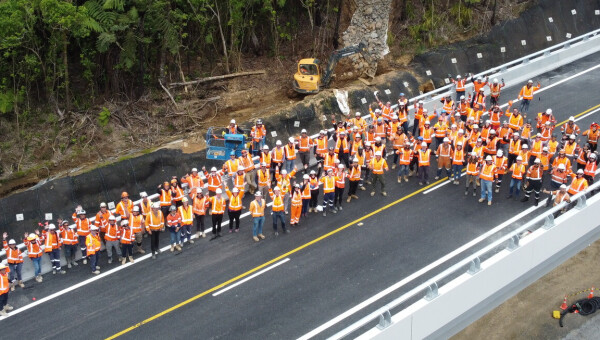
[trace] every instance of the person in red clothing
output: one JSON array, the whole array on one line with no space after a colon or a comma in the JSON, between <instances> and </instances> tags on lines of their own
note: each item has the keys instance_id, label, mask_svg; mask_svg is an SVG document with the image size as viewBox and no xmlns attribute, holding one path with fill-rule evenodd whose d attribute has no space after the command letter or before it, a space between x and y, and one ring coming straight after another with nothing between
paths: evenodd
<instances>
[{"instance_id":1,"label":"person in red clothing","mask_svg":"<svg viewBox=\"0 0 600 340\"><path fill-rule=\"evenodd\" d=\"M9 280L7 270L8 268L3 262L0 266L0 316L8 316L7 312L13 310L13 307L8 304Z\"/></svg>"},{"instance_id":2,"label":"person in red clothing","mask_svg":"<svg viewBox=\"0 0 600 340\"><path fill-rule=\"evenodd\" d=\"M66 271L62 270L61 266L60 253L60 248L62 245L62 241L59 235L56 231L56 228L54 224L49 224L47 234L45 238L45 252L49 254L52 265L52 273L55 274L58 272L62 274L66 274Z\"/></svg>"},{"instance_id":3,"label":"person in red clothing","mask_svg":"<svg viewBox=\"0 0 600 340\"><path fill-rule=\"evenodd\" d=\"M21 288L25 287L22 280L22 273L23 257L22 252L17 248L15 239L11 239L7 242L8 233L4 232L3 235L3 246L5 251L8 264L10 271L10 275L11 291L14 291L17 283Z\"/></svg>"},{"instance_id":4,"label":"person in red clothing","mask_svg":"<svg viewBox=\"0 0 600 340\"><path fill-rule=\"evenodd\" d=\"M171 246L170 251L173 252L174 250L181 251L181 247L179 245L181 242L180 234L181 224L181 217L177 211L177 207L173 204L170 208L170 213L168 214L166 219L168 228L170 233L170 242Z\"/></svg>"}]
</instances>

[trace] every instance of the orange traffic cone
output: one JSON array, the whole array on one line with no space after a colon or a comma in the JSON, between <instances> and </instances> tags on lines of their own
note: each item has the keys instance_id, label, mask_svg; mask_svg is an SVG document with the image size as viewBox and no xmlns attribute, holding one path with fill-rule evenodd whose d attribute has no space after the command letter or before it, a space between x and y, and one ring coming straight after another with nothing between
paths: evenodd
<instances>
[{"instance_id":1,"label":"orange traffic cone","mask_svg":"<svg viewBox=\"0 0 600 340\"><path fill-rule=\"evenodd\" d=\"M588 299L592 299L594 296L594 287L591 287L591 289L589 295L588 294Z\"/></svg>"},{"instance_id":2,"label":"orange traffic cone","mask_svg":"<svg viewBox=\"0 0 600 340\"><path fill-rule=\"evenodd\" d=\"M565 295L563 302L560 307L561 310L566 310L568 308L567 303L567 296Z\"/></svg>"}]
</instances>

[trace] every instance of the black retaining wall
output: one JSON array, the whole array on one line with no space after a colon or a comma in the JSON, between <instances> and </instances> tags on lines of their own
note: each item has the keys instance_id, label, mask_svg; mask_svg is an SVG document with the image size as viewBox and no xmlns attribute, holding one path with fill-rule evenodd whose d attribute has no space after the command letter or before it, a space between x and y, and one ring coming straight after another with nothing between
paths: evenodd
<instances>
[{"instance_id":1,"label":"black retaining wall","mask_svg":"<svg viewBox=\"0 0 600 340\"><path fill-rule=\"evenodd\" d=\"M153 194L157 185L174 175L181 176L193 167L220 165L205 159L205 151L187 154L178 150L162 149L151 153L98 168L83 174L56 179L23 192L14 194L0 200L0 232L6 231L15 238L27 231L32 231L48 212L53 213L54 218L70 216L76 205L81 204L90 216L96 213L100 202L118 201L121 191L127 191L133 199L137 199L141 190ZM571 33L573 37L589 32L600 27L600 16L595 15L595 10L600 9L600 0L543 0L523 13L519 18L496 25L489 34L432 51L415 57L411 65L416 73L432 80L436 86L444 86L447 74L477 73L567 40L566 33ZM279 135L274 138L268 135L267 142L271 147L278 138L284 141L289 135L298 135L301 129L305 128L312 134L329 125L330 114L341 115L335 96L318 95L318 100L305 100L289 110L268 118L265 122L268 131L276 131ZM391 92L389 100L394 102L400 92L404 92L410 98L419 94L419 82L409 72L397 72L383 84L350 91L349 96L351 112L360 111L366 114L369 103L374 100L373 91L379 90L381 99L385 101L389 98L383 91L388 88ZM24 221L16 222L15 216L18 212L24 214ZM506 53L500 53L500 46L506 46ZM432 76L426 77L426 70L431 70ZM367 98L367 104L361 104L361 98ZM526 46L521 45L522 38L528 42ZM483 54L482 60L476 57L478 52ZM552 41L548 42L545 36L552 36ZM453 64L450 58L457 58L457 63ZM547 17L553 17L554 22L550 23ZM299 127L294 126L296 121L301 122ZM577 11L576 15L571 14L572 9ZM408 88L404 86L404 82L410 83Z\"/></svg>"}]
</instances>

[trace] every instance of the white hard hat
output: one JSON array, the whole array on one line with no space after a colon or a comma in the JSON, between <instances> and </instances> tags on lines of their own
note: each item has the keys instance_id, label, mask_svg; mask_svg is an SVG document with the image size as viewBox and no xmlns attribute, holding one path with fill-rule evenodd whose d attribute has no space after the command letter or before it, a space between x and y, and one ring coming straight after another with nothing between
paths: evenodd
<instances>
[{"instance_id":1,"label":"white hard hat","mask_svg":"<svg viewBox=\"0 0 600 340\"><path fill-rule=\"evenodd\" d=\"M460 97L461 101L463 99L465 99L465 97L466 96L462 95Z\"/></svg>"},{"instance_id":2,"label":"white hard hat","mask_svg":"<svg viewBox=\"0 0 600 340\"><path fill-rule=\"evenodd\" d=\"M319 134L320 133L321 134L325 134L328 132L325 130L320 130Z\"/></svg>"},{"instance_id":3,"label":"white hard hat","mask_svg":"<svg viewBox=\"0 0 600 340\"><path fill-rule=\"evenodd\" d=\"M307 133L307 130L306 129L302 129L301 132L302 133Z\"/></svg>"},{"instance_id":4,"label":"white hard hat","mask_svg":"<svg viewBox=\"0 0 600 340\"><path fill-rule=\"evenodd\" d=\"M255 194L255 196L262 196L262 195L261 191L256 191Z\"/></svg>"},{"instance_id":5,"label":"white hard hat","mask_svg":"<svg viewBox=\"0 0 600 340\"><path fill-rule=\"evenodd\" d=\"M564 190L568 188L567 187L565 184L561 184L560 189Z\"/></svg>"},{"instance_id":6,"label":"white hard hat","mask_svg":"<svg viewBox=\"0 0 600 340\"><path fill-rule=\"evenodd\" d=\"M522 161L522 157L521 156L517 156L516 160L518 161Z\"/></svg>"},{"instance_id":7,"label":"white hard hat","mask_svg":"<svg viewBox=\"0 0 600 340\"><path fill-rule=\"evenodd\" d=\"M309 175L308 174L304 174L303 177L303 179L310 179Z\"/></svg>"},{"instance_id":8,"label":"white hard hat","mask_svg":"<svg viewBox=\"0 0 600 340\"><path fill-rule=\"evenodd\" d=\"M565 170L565 165L562 163L561 162L558 166L558 169L561 170Z\"/></svg>"},{"instance_id":9,"label":"white hard hat","mask_svg":"<svg viewBox=\"0 0 600 340\"><path fill-rule=\"evenodd\" d=\"M8 243L10 245L15 245L16 243L17 242L13 239L10 239Z\"/></svg>"},{"instance_id":10,"label":"white hard hat","mask_svg":"<svg viewBox=\"0 0 600 340\"><path fill-rule=\"evenodd\" d=\"M128 220L125 219L121 221L121 226L125 226L129 224Z\"/></svg>"},{"instance_id":11,"label":"white hard hat","mask_svg":"<svg viewBox=\"0 0 600 340\"><path fill-rule=\"evenodd\" d=\"M139 206L134 206L133 208L133 212L139 212L140 210Z\"/></svg>"},{"instance_id":12,"label":"white hard hat","mask_svg":"<svg viewBox=\"0 0 600 340\"><path fill-rule=\"evenodd\" d=\"M100 229L98 227L94 225L95 226L90 227L90 230L93 231L97 231Z\"/></svg>"},{"instance_id":13,"label":"white hard hat","mask_svg":"<svg viewBox=\"0 0 600 340\"><path fill-rule=\"evenodd\" d=\"M354 163L358 163L359 161L359 159L355 157L356 158L353 158L352 162Z\"/></svg>"},{"instance_id":14,"label":"white hard hat","mask_svg":"<svg viewBox=\"0 0 600 340\"><path fill-rule=\"evenodd\" d=\"M443 142L450 142L449 138L445 137L444 136Z\"/></svg>"},{"instance_id":15,"label":"white hard hat","mask_svg":"<svg viewBox=\"0 0 600 340\"><path fill-rule=\"evenodd\" d=\"M574 139L572 140L576 139L576 136L573 134L571 134L570 137L570 139Z\"/></svg>"},{"instance_id":16,"label":"white hard hat","mask_svg":"<svg viewBox=\"0 0 600 340\"><path fill-rule=\"evenodd\" d=\"M358 117L362 115L361 114L360 112L356 112L355 115L356 116Z\"/></svg>"},{"instance_id":17,"label":"white hard hat","mask_svg":"<svg viewBox=\"0 0 600 340\"><path fill-rule=\"evenodd\" d=\"M549 150L548 147L544 147L543 146L542 151L548 151Z\"/></svg>"},{"instance_id":18,"label":"white hard hat","mask_svg":"<svg viewBox=\"0 0 600 340\"><path fill-rule=\"evenodd\" d=\"M339 164L340 162L340 160L336 158L334 161L335 164Z\"/></svg>"},{"instance_id":19,"label":"white hard hat","mask_svg":"<svg viewBox=\"0 0 600 340\"><path fill-rule=\"evenodd\" d=\"M488 161L492 161L492 157L488 155L489 156L486 156L485 160Z\"/></svg>"},{"instance_id":20,"label":"white hard hat","mask_svg":"<svg viewBox=\"0 0 600 340\"><path fill-rule=\"evenodd\" d=\"M471 152L472 157L473 156L477 156L477 154L474 150L473 152Z\"/></svg>"},{"instance_id":21,"label":"white hard hat","mask_svg":"<svg viewBox=\"0 0 600 340\"><path fill-rule=\"evenodd\" d=\"M115 216L114 215L110 215L108 218L109 221L113 220L112 221L116 220Z\"/></svg>"},{"instance_id":22,"label":"white hard hat","mask_svg":"<svg viewBox=\"0 0 600 340\"><path fill-rule=\"evenodd\" d=\"M275 186L273 190L274 191L280 191L280 190L279 186Z\"/></svg>"},{"instance_id":23,"label":"white hard hat","mask_svg":"<svg viewBox=\"0 0 600 340\"><path fill-rule=\"evenodd\" d=\"M222 193L222 189L221 188L217 188L215 192L217 193L215 194L221 194Z\"/></svg>"},{"instance_id":24,"label":"white hard hat","mask_svg":"<svg viewBox=\"0 0 600 340\"><path fill-rule=\"evenodd\" d=\"M515 132L513 135L518 137L520 135L519 132Z\"/></svg>"},{"instance_id":25,"label":"white hard hat","mask_svg":"<svg viewBox=\"0 0 600 340\"><path fill-rule=\"evenodd\" d=\"M267 163L263 162L259 165L263 166L267 166Z\"/></svg>"},{"instance_id":26,"label":"white hard hat","mask_svg":"<svg viewBox=\"0 0 600 340\"><path fill-rule=\"evenodd\" d=\"M140 197L144 198L148 196L146 192L141 192L140 195Z\"/></svg>"},{"instance_id":27,"label":"white hard hat","mask_svg":"<svg viewBox=\"0 0 600 340\"><path fill-rule=\"evenodd\" d=\"M483 80L482 76L478 76L477 79L478 80L480 81Z\"/></svg>"},{"instance_id":28,"label":"white hard hat","mask_svg":"<svg viewBox=\"0 0 600 340\"><path fill-rule=\"evenodd\" d=\"M495 129L491 129L490 132L490 134L496 134L496 130Z\"/></svg>"},{"instance_id":29,"label":"white hard hat","mask_svg":"<svg viewBox=\"0 0 600 340\"><path fill-rule=\"evenodd\" d=\"M156 209L160 208L160 204L157 202L156 202L152 204L152 208Z\"/></svg>"},{"instance_id":30,"label":"white hard hat","mask_svg":"<svg viewBox=\"0 0 600 340\"><path fill-rule=\"evenodd\" d=\"M456 124L452 124L451 127L452 128L457 128L457 125Z\"/></svg>"},{"instance_id":31,"label":"white hard hat","mask_svg":"<svg viewBox=\"0 0 600 340\"><path fill-rule=\"evenodd\" d=\"M283 169L281 172L282 175L286 175L287 174L287 170Z\"/></svg>"},{"instance_id":32,"label":"white hard hat","mask_svg":"<svg viewBox=\"0 0 600 340\"><path fill-rule=\"evenodd\" d=\"M365 146L371 146L371 142L367 141L366 143L365 141Z\"/></svg>"},{"instance_id":33,"label":"white hard hat","mask_svg":"<svg viewBox=\"0 0 600 340\"><path fill-rule=\"evenodd\" d=\"M533 81L532 80L528 80L528 83L533 83Z\"/></svg>"},{"instance_id":34,"label":"white hard hat","mask_svg":"<svg viewBox=\"0 0 600 340\"><path fill-rule=\"evenodd\" d=\"M197 168L192 168L192 170L190 171L194 172L198 172Z\"/></svg>"},{"instance_id":35,"label":"white hard hat","mask_svg":"<svg viewBox=\"0 0 600 340\"><path fill-rule=\"evenodd\" d=\"M569 119L569 121L575 121L575 118L572 116L570 116Z\"/></svg>"},{"instance_id":36,"label":"white hard hat","mask_svg":"<svg viewBox=\"0 0 600 340\"><path fill-rule=\"evenodd\" d=\"M427 143L426 142L422 142L421 146L423 146L427 147Z\"/></svg>"},{"instance_id":37,"label":"white hard hat","mask_svg":"<svg viewBox=\"0 0 600 340\"><path fill-rule=\"evenodd\" d=\"M235 124L236 123L235 119L231 119L230 124Z\"/></svg>"},{"instance_id":38,"label":"white hard hat","mask_svg":"<svg viewBox=\"0 0 600 340\"><path fill-rule=\"evenodd\" d=\"M461 79L461 75L457 75L456 79L457 77L457 79Z\"/></svg>"},{"instance_id":39,"label":"white hard hat","mask_svg":"<svg viewBox=\"0 0 600 340\"><path fill-rule=\"evenodd\" d=\"M423 113L427 113L428 111L425 107L423 110Z\"/></svg>"},{"instance_id":40,"label":"white hard hat","mask_svg":"<svg viewBox=\"0 0 600 340\"><path fill-rule=\"evenodd\" d=\"M265 145L264 144L263 149L267 149L268 150L269 149L268 145Z\"/></svg>"},{"instance_id":41,"label":"white hard hat","mask_svg":"<svg viewBox=\"0 0 600 340\"><path fill-rule=\"evenodd\" d=\"M244 167L240 165L237 170L239 173L239 171L243 171L246 169Z\"/></svg>"},{"instance_id":42,"label":"white hard hat","mask_svg":"<svg viewBox=\"0 0 600 340\"><path fill-rule=\"evenodd\" d=\"M380 151L376 151L375 154L375 156L382 156L382 152Z\"/></svg>"},{"instance_id":43,"label":"white hard hat","mask_svg":"<svg viewBox=\"0 0 600 340\"><path fill-rule=\"evenodd\" d=\"M392 119L398 119L398 117L395 113L392 117Z\"/></svg>"},{"instance_id":44,"label":"white hard hat","mask_svg":"<svg viewBox=\"0 0 600 340\"><path fill-rule=\"evenodd\" d=\"M493 83L498 83L499 82L497 78L494 78L493 81Z\"/></svg>"},{"instance_id":45,"label":"white hard hat","mask_svg":"<svg viewBox=\"0 0 600 340\"><path fill-rule=\"evenodd\" d=\"M358 132L355 136L355 137L359 138L363 138L362 137Z\"/></svg>"},{"instance_id":46,"label":"white hard hat","mask_svg":"<svg viewBox=\"0 0 600 340\"><path fill-rule=\"evenodd\" d=\"M182 200L182 202L188 202L188 198L187 197L183 197Z\"/></svg>"},{"instance_id":47,"label":"white hard hat","mask_svg":"<svg viewBox=\"0 0 600 340\"><path fill-rule=\"evenodd\" d=\"M419 99L418 104L423 104L424 103L421 99L420 101Z\"/></svg>"},{"instance_id":48,"label":"white hard hat","mask_svg":"<svg viewBox=\"0 0 600 340\"><path fill-rule=\"evenodd\" d=\"M577 174L583 174L584 173L583 169L579 169L578 171L577 169Z\"/></svg>"},{"instance_id":49,"label":"white hard hat","mask_svg":"<svg viewBox=\"0 0 600 340\"><path fill-rule=\"evenodd\" d=\"M81 215L85 215L86 213L86 211L84 210L80 210L78 214Z\"/></svg>"},{"instance_id":50,"label":"white hard hat","mask_svg":"<svg viewBox=\"0 0 600 340\"><path fill-rule=\"evenodd\" d=\"M381 137L375 137L375 140L376 142L381 141Z\"/></svg>"},{"instance_id":51,"label":"white hard hat","mask_svg":"<svg viewBox=\"0 0 600 340\"><path fill-rule=\"evenodd\" d=\"M598 156L594 153L590 153L588 157L594 159Z\"/></svg>"},{"instance_id":52,"label":"white hard hat","mask_svg":"<svg viewBox=\"0 0 600 340\"><path fill-rule=\"evenodd\" d=\"M238 193L239 191L239 189L237 188L233 188L232 192L234 193Z\"/></svg>"},{"instance_id":53,"label":"white hard hat","mask_svg":"<svg viewBox=\"0 0 600 340\"><path fill-rule=\"evenodd\" d=\"M536 158L534 162L536 164L542 163L540 162L542 161L538 158Z\"/></svg>"},{"instance_id":54,"label":"white hard hat","mask_svg":"<svg viewBox=\"0 0 600 340\"><path fill-rule=\"evenodd\" d=\"M478 124L474 124L473 127L474 128L476 129L479 128Z\"/></svg>"},{"instance_id":55,"label":"white hard hat","mask_svg":"<svg viewBox=\"0 0 600 340\"><path fill-rule=\"evenodd\" d=\"M458 132L459 133L464 134L464 130L463 129L459 129Z\"/></svg>"},{"instance_id":56,"label":"white hard hat","mask_svg":"<svg viewBox=\"0 0 600 340\"><path fill-rule=\"evenodd\" d=\"M497 156L500 157L504 156L503 155L503 151L502 150L498 150L497 152Z\"/></svg>"},{"instance_id":57,"label":"white hard hat","mask_svg":"<svg viewBox=\"0 0 600 340\"><path fill-rule=\"evenodd\" d=\"M279 140L276 141L276 146L281 146L282 144L283 143Z\"/></svg>"},{"instance_id":58,"label":"white hard hat","mask_svg":"<svg viewBox=\"0 0 600 340\"><path fill-rule=\"evenodd\" d=\"M552 109L548 108L546 111L546 114L552 114Z\"/></svg>"},{"instance_id":59,"label":"white hard hat","mask_svg":"<svg viewBox=\"0 0 600 340\"><path fill-rule=\"evenodd\" d=\"M100 208L107 207L107 204L105 202L101 202L100 204Z\"/></svg>"},{"instance_id":60,"label":"white hard hat","mask_svg":"<svg viewBox=\"0 0 600 340\"><path fill-rule=\"evenodd\" d=\"M523 144L522 147L524 149L528 149L528 147L529 149L528 144Z\"/></svg>"},{"instance_id":61,"label":"white hard hat","mask_svg":"<svg viewBox=\"0 0 600 340\"><path fill-rule=\"evenodd\" d=\"M347 133L344 131L340 131L340 135L344 135Z\"/></svg>"},{"instance_id":62,"label":"white hard hat","mask_svg":"<svg viewBox=\"0 0 600 340\"><path fill-rule=\"evenodd\" d=\"M462 142L458 142L457 145L457 146L461 146L464 144Z\"/></svg>"},{"instance_id":63,"label":"white hard hat","mask_svg":"<svg viewBox=\"0 0 600 340\"><path fill-rule=\"evenodd\" d=\"M211 170L211 172L216 172L217 170L217 168L216 167L212 167Z\"/></svg>"},{"instance_id":64,"label":"white hard hat","mask_svg":"<svg viewBox=\"0 0 600 340\"><path fill-rule=\"evenodd\" d=\"M430 121L429 120L425 121L424 125L425 124L426 125L430 125Z\"/></svg>"},{"instance_id":65,"label":"white hard hat","mask_svg":"<svg viewBox=\"0 0 600 340\"><path fill-rule=\"evenodd\" d=\"M339 169L343 169L344 167L344 165L343 164L339 164L338 167Z\"/></svg>"},{"instance_id":66,"label":"white hard hat","mask_svg":"<svg viewBox=\"0 0 600 340\"><path fill-rule=\"evenodd\" d=\"M316 171L315 170L311 170L310 173L312 175L316 174Z\"/></svg>"},{"instance_id":67,"label":"white hard hat","mask_svg":"<svg viewBox=\"0 0 600 340\"><path fill-rule=\"evenodd\" d=\"M296 140L292 137L289 137L288 141L291 143L294 143L295 141Z\"/></svg>"}]
</instances>

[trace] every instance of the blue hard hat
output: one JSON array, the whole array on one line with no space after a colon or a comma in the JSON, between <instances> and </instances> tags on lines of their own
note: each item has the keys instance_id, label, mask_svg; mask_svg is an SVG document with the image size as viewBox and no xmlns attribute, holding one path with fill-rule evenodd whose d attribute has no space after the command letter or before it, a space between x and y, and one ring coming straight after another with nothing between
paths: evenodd
<instances>
[{"instance_id":1,"label":"blue hard hat","mask_svg":"<svg viewBox=\"0 0 600 340\"><path fill-rule=\"evenodd\" d=\"M419 135L418 140L423 140L423 138L424 137L420 136Z\"/></svg>"},{"instance_id":2,"label":"blue hard hat","mask_svg":"<svg viewBox=\"0 0 600 340\"><path fill-rule=\"evenodd\" d=\"M405 96L405 94L404 93L400 93L400 96Z\"/></svg>"},{"instance_id":3,"label":"blue hard hat","mask_svg":"<svg viewBox=\"0 0 600 340\"><path fill-rule=\"evenodd\" d=\"M230 156L235 156L235 151L231 151L230 154Z\"/></svg>"},{"instance_id":4,"label":"blue hard hat","mask_svg":"<svg viewBox=\"0 0 600 340\"><path fill-rule=\"evenodd\" d=\"M442 109L441 112L442 113L446 113L446 110Z\"/></svg>"}]
</instances>

